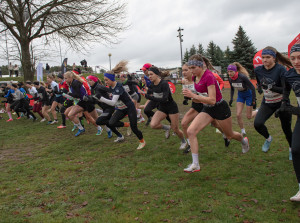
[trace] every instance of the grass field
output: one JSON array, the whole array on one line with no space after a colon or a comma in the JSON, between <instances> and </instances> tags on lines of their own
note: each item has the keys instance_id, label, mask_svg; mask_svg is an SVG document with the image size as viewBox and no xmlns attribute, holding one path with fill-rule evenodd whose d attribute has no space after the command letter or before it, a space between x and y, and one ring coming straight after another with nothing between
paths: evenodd
<instances>
[{"instance_id":1,"label":"grass field","mask_svg":"<svg viewBox=\"0 0 300 223\"><path fill-rule=\"evenodd\" d=\"M125 142L116 144L112 139L108 139L105 132L100 136L95 136L96 128L86 124L87 130L83 136L75 137L71 130L72 126L69 121L67 129L61 129L38 122L22 119L8 123L0 119L0 222L198 222L300 222L300 204L290 202L289 198L299 190L291 161L288 160L288 145L281 129L279 120L273 117L266 123L274 139L269 153L264 153L260 150L264 140L253 128L253 120L244 120L251 149L249 153L242 155L240 143L232 141L229 147L225 148L222 136L209 126L202 132L198 134L200 149L200 158L201 172L186 175L183 170L191 161L191 154L185 155L179 150L180 142L176 136L165 139L163 131L150 129L143 124L139 124L148 145L141 151L137 151L138 141L134 135L127 136ZM174 95L182 114L190 107L183 106L180 85ZM234 130L239 131L235 115L235 106L232 111ZM223 91L225 100L229 98L229 88ZM120 130L126 135L126 129Z\"/></svg>"}]
</instances>

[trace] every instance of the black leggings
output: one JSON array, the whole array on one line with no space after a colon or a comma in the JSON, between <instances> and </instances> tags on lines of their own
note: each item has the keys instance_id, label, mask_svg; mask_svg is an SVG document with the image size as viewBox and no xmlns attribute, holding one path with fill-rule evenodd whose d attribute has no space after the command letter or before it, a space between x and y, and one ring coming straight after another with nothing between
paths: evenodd
<instances>
[{"instance_id":1,"label":"black leggings","mask_svg":"<svg viewBox=\"0 0 300 223\"><path fill-rule=\"evenodd\" d=\"M11 105L11 109L12 107L17 114L19 113L17 112L22 112L26 114L26 115L28 119L30 114L35 120L36 118L35 116L30 110L29 102L24 99L21 99L15 102Z\"/></svg>"},{"instance_id":2,"label":"black leggings","mask_svg":"<svg viewBox=\"0 0 300 223\"><path fill-rule=\"evenodd\" d=\"M143 135L141 131L137 128L137 116L136 109L133 103L126 109L122 110L116 110L115 112L109 121L109 126L118 127L124 127L124 123L119 120L122 120L127 114L129 120L131 129L138 138L140 140L144 139L143 138Z\"/></svg>"},{"instance_id":3,"label":"black leggings","mask_svg":"<svg viewBox=\"0 0 300 223\"><path fill-rule=\"evenodd\" d=\"M270 136L267 128L265 125L265 123L281 105L281 102L277 103L269 104L262 102L261 106L255 118L254 122L254 126L257 132L263 136L267 139ZM279 113L279 118L281 122L281 126L290 147L291 147L292 143L292 132L291 127L292 115L288 113Z\"/></svg>"},{"instance_id":4,"label":"black leggings","mask_svg":"<svg viewBox=\"0 0 300 223\"><path fill-rule=\"evenodd\" d=\"M292 154L293 164L297 179L298 183L300 183L300 137L299 139L300 133L300 118L298 115L297 119L293 133L292 138Z\"/></svg>"},{"instance_id":5,"label":"black leggings","mask_svg":"<svg viewBox=\"0 0 300 223\"><path fill-rule=\"evenodd\" d=\"M112 132L116 134L117 136L121 136L122 134L117 130L115 126L113 126L109 125L109 122L111 118L113 113L114 113L114 109L104 109L102 114L97 118L96 123L98 125L105 125L112 130Z\"/></svg>"},{"instance_id":6,"label":"black leggings","mask_svg":"<svg viewBox=\"0 0 300 223\"><path fill-rule=\"evenodd\" d=\"M153 116L155 112L153 112L154 109L158 107L159 103L160 102L151 101L151 99L144 109L144 112L148 118L148 119L152 117L153 117ZM169 115L167 115L166 119L168 119L166 120L170 122L168 123L171 123L171 121L169 117Z\"/></svg>"}]
</instances>

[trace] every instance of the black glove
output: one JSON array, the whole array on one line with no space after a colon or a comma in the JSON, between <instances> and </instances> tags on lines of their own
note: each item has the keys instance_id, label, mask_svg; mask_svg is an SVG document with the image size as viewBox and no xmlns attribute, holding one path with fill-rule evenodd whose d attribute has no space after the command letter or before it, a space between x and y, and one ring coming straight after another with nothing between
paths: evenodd
<instances>
[{"instance_id":1,"label":"black glove","mask_svg":"<svg viewBox=\"0 0 300 223\"><path fill-rule=\"evenodd\" d=\"M145 94L145 98L148 99L150 99L150 95L149 94Z\"/></svg>"},{"instance_id":2,"label":"black glove","mask_svg":"<svg viewBox=\"0 0 300 223\"><path fill-rule=\"evenodd\" d=\"M232 107L233 100L230 100L229 102L229 106Z\"/></svg>"},{"instance_id":3,"label":"black glove","mask_svg":"<svg viewBox=\"0 0 300 223\"><path fill-rule=\"evenodd\" d=\"M262 87L259 85L257 85L257 90L259 94L262 94L263 92Z\"/></svg>"},{"instance_id":4,"label":"black glove","mask_svg":"<svg viewBox=\"0 0 300 223\"><path fill-rule=\"evenodd\" d=\"M256 99L252 101L252 106L254 110L257 108Z\"/></svg>"},{"instance_id":5,"label":"black glove","mask_svg":"<svg viewBox=\"0 0 300 223\"><path fill-rule=\"evenodd\" d=\"M188 97L184 97L183 105L188 105L188 100L190 100L192 99Z\"/></svg>"},{"instance_id":6,"label":"black glove","mask_svg":"<svg viewBox=\"0 0 300 223\"><path fill-rule=\"evenodd\" d=\"M85 101L85 102L89 101L89 97L85 95L84 97L83 95L83 101Z\"/></svg>"}]
</instances>

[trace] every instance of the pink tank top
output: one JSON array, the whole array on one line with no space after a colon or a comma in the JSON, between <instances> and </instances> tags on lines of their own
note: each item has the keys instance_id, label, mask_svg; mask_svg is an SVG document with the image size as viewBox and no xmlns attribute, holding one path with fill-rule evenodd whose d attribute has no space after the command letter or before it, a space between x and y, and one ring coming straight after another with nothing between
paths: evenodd
<instances>
[{"instance_id":1,"label":"pink tank top","mask_svg":"<svg viewBox=\"0 0 300 223\"><path fill-rule=\"evenodd\" d=\"M208 86L213 85L215 85L216 93L216 102L219 102L222 98L221 90L220 89L218 83L216 79L211 71L207 69L202 76L199 82L199 83L194 82L194 85L197 92L201 93L203 97L204 96L207 96L208 98ZM195 77L194 75L193 79L195 82Z\"/></svg>"}]
</instances>

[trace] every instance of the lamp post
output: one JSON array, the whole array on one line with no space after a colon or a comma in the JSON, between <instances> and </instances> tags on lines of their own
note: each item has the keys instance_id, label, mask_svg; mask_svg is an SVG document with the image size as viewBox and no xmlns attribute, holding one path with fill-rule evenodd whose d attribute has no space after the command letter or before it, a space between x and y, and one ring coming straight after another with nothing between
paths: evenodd
<instances>
[{"instance_id":1,"label":"lamp post","mask_svg":"<svg viewBox=\"0 0 300 223\"><path fill-rule=\"evenodd\" d=\"M111 58L112 54L110 53L108 55L109 57L109 61L110 69L111 71Z\"/></svg>"},{"instance_id":2,"label":"lamp post","mask_svg":"<svg viewBox=\"0 0 300 223\"><path fill-rule=\"evenodd\" d=\"M182 45L183 39L182 38L183 34L182 36L181 31L185 30L179 27L179 29L177 30L179 34L178 35L177 37L179 37L180 43L180 47L181 61L181 66L183 66L183 60L182 49ZM181 72L180 71L180 76L182 76Z\"/></svg>"}]
</instances>

